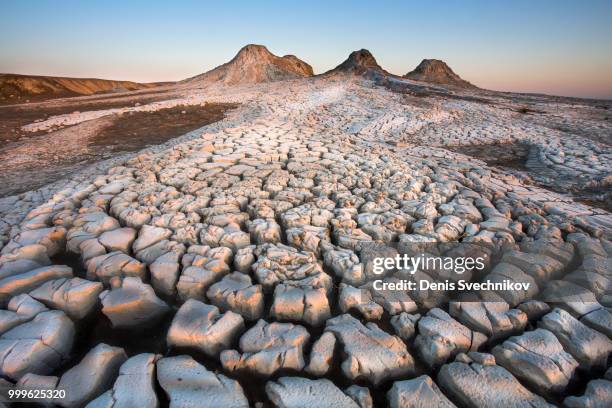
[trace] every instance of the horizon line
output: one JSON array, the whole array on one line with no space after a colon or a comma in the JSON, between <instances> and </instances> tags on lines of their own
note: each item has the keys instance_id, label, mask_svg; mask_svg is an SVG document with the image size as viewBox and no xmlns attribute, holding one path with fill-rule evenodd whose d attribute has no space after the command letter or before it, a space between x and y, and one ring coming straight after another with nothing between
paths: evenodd
<instances>
[{"instance_id":1,"label":"horizon line","mask_svg":"<svg viewBox=\"0 0 612 408\"><path fill-rule=\"evenodd\" d=\"M315 72L312 65L294 53L280 55L274 54L265 44L247 43L239 48L237 52L230 59L215 65L210 69L186 76L179 79L169 80L144 81L135 79L119 79L110 77L98 76L84 76L72 75L68 73L62 73L58 74L54 73L37 73L37 74L17 72L0 72L1 76L10 75L30 77L75 79L84 80L101 80L106 81L129 82L141 84L174 84L208 72L217 68L227 63L237 56L242 50L248 46L259 46L264 48L273 55L280 58L288 56L294 56L310 66L313 70L313 74L310 78L319 76L324 74L333 68L319 72ZM478 80L470 79L470 82L476 82L474 85L483 90L502 93L537 96L547 96L588 100L593 100L612 101L612 95L602 97L567 95L544 92L532 91L499 90L495 89L485 88L477 84ZM397 77L407 79L403 76L412 71L408 71L404 75L391 72L383 67L380 61L376 60L382 68L392 75ZM434 59L444 62L447 65L454 71L454 70L444 59L438 58L422 58L421 62ZM366 48L360 48L349 52L346 58L336 66L336 67L346 60L350 54L364 49L374 55ZM454 72L462 78L463 78L459 73ZM425 81L415 81L419 83Z\"/></svg>"}]
</instances>

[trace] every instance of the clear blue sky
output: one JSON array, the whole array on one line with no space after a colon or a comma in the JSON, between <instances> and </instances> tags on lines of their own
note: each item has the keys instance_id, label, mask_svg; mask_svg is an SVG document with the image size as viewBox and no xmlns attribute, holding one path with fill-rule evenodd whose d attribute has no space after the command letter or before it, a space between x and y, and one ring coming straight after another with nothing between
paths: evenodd
<instances>
[{"instance_id":1,"label":"clear blue sky","mask_svg":"<svg viewBox=\"0 0 612 408\"><path fill-rule=\"evenodd\" d=\"M58 1L0 0L0 72L5 72L151 81L178 80L203 72L228 60L246 43L264 44L276 55L294 54L312 65L316 74L332 68L346 58L351 50L368 48L386 70L403 75L412 69L424 58L442 58L462 77L480 86L493 89L612 98L612 0L559 1L370 1L214 1Z\"/></svg>"}]
</instances>

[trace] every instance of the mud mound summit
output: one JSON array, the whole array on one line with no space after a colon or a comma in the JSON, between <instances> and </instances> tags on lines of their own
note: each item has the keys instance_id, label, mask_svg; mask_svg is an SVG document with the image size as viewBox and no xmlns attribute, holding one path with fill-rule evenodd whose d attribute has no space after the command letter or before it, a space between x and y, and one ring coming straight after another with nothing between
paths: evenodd
<instances>
[{"instance_id":1,"label":"mud mound summit","mask_svg":"<svg viewBox=\"0 0 612 408\"><path fill-rule=\"evenodd\" d=\"M424 59L414 70L404 75L404 78L425 82L464 88L477 88L469 82L464 80L459 76L443 61L435 59Z\"/></svg>"},{"instance_id":2,"label":"mud mound summit","mask_svg":"<svg viewBox=\"0 0 612 408\"><path fill-rule=\"evenodd\" d=\"M261 45L249 44L242 48L233 59L226 63L217 67L212 70L186 80L188 82L222 83L228 85L244 84L270 82L305 77L313 76L313 70L311 66L293 55L288 55L279 57L271 53L266 47Z\"/></svg>"},{"instance_id":3,"label":"mud mound summit","mask_svg":"<svg viewBox=\"0 0 612 408\"><path fill-rule=\"evenodd\" d=\"M17 103L25 99L39 100L63 97L86 95L90 95L99 93L131 91L135 90L151 88L162 84L160 83L139 83L128 81L121 81L90 78L78 78L43 76L36 76L12 74L0 74L0 102Z\"/></svg>"},{"instance_id":4,"label":"mud mound summit","mask_svg":"<svg viewBox=\"0 0 612 408\"><path fill-rule=\"evenodd\" d=\"M323 74L324 75L351 74L368 77L384 75L389 75L386 71L382 69L370 51L362 49L357 51L353 51L345 61L333 69Z\"/></svg>"}]
</instances>

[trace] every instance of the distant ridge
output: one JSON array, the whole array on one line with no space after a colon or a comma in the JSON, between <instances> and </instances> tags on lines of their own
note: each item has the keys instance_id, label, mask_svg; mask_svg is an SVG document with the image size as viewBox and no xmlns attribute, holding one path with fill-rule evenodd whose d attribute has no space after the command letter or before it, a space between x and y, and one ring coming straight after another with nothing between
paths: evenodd
<instances>
[{"instance_id":1,"label":"distant ridge","mask_svg":"<svg viewBox=\"0 0 612 408\"><path fill-rule=\"evenodd\" d=\"M249 44L242 48L232 60L207 72L186 80L188 82L220 83L228 85L261 83L312 76L314 71L310 65L293 55L288 55L279 57L271 53L265 46L261 45Z\"/></svg>"},{"instance_id":2,"label":"distant ridge","mask_svg":"<svg viewBox=\"0 0 612 408\"><path fill-rule=\"evenodd\" d=\"M29 99L35 100L39 100L97 94L102 93L130 91L151 88L162 85L164 83L139 83L128 81L121 81L90 78L79 78L25 75L15 74L0 74L0 100L3 102L12 102L19 103Z\"/></svg>"},{"instance_id":3,"label":"distant ridge","mask_svg":"<svg viewBox=\"0 0 612 408\"><path fill-rule=\"evenodd\" d=\"M414 70L404 75L404 78L419 81L443 85L447 85L464 88L477 88L469 82L464 80L459 76L443 61L435 59L424 59Z\"/></svg>"}]
</instances>

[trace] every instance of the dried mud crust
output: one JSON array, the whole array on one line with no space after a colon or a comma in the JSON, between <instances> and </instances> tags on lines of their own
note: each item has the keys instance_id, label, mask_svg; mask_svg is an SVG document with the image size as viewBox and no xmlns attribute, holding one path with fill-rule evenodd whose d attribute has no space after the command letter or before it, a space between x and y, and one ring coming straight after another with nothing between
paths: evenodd
<instances>
[{"instance_id":1,"label":"dried mud crust","mask_svg":"<svg viewBox=\"0 0 612 408\"><path fill-rule=\"evenodd\" d=\"M0 176L0 195L7 196L35 189L75 172L90 164L118 154L139 150L148 146L160 144L198 128L222 119L227 111L237 106L233 104L206 104L202 106L179 106L148 112L133 112L110 115L57 130L49 134L45 132L25 137L21 140L9 143L0 149L4 170Z\"/></svg>"},{"instance_id":2,"label":"dried mud crust","mask_svg":"<svg viewBox=\"0 0 612 408\"><path fill-rule=\"evenodd\" d=\"M490 145L449 146L445 147L449 150L460 153L480 159L484 161L489 165L498 167L515 169L524 171L528 171L526 164L530 146L526 144L492 144Z\"/></svg>"},{"instance_id":3,"label":"dried mud crust","mask_svg":"<svg viewBox=\"0 0 612 408\"><path fill-rule=\"evenodd\" d=\"M12 201L12 209L3 209L0 266L0 375L12 384L44 384L77 389L90 406L140 406L200 404L206 406L327 406L350 407L389 406L549 406L553 404L607 403L610 387L609 357L612 350L610 300L612 218L607 214L440 147L389 147L384 141L399 137L395 130L447 118L444 107L417 110L418 121L406 122L406 115L415 113L388 92L363 82L293 82L234 90L236 97L253 98L232 111L232 121L220 121L162 150L140 152L104 172L64 186L43 199L31 194ZM533 281L533 289L511 295L491 291L478 302L445 302L434 296L401 301L361 286L372 274L368 244L407 246L422 240L476 242L512 249L481 278ZM75 381L84 372L89 373L87 385ZM19 362L10 350L20 350Z\"/></svg>"},{"instance_id":4,"label":"dried mud crust","mask_svg":"<svg viewBox=\"0 0 612 408\"><path fill-rule=\"evenodd\" d=\"M445 146L446 149L482 160L490 166L513 172L526 182L561 193L570 193L580 202L612 213L612 182L604 180L596 181L586 179L580 174L559 178L549 169L545 168L533 157L537 155L537 146L520 143L505 143L500 144L453 146Z\"/></svg>"},{"instance_id":5,"label":"dried mud crust","mask_svg":"<svg viewBox=\"0 0 612 408\"><path fill-rule=\"evenodd\" d=\"M143 91L136 94L124 94L98 95L65 99L56 99L39 103L16 104L7 106L0 106L0 139L4 142L11 142L45 133L46 132L26 132L21 129L22 126L54 116L76 112L109 109L145 104L168 99L168 92L152 91Z\"/></svg>"}]
</instances>

